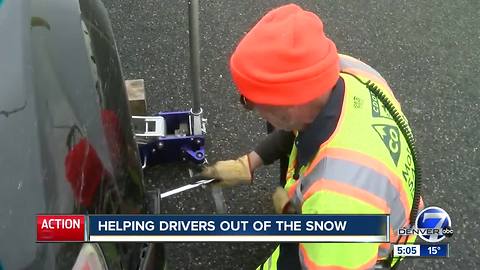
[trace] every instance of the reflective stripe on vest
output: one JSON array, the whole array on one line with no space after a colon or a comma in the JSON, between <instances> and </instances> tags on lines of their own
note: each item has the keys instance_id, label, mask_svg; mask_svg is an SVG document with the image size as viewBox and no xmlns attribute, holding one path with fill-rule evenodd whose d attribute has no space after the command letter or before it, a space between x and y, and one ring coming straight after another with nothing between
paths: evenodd
<instances>
[{"instance_id":1,"label":"reflective stripe on vest","mask_svg":"<svg viewBox=\"0 0 480 270\"><path fill-rule=\"evenodd\" d=\"M280 249L278 245L272 254L263 264L256 268L258 269L255 270L277 270L277 263L279 256Z\"/></svg>"},{"instance_id":2,"label":"reflective stripe on vest","mask_svg":"<svg viewBox=\"0 0 480 270\"><path fill-rule=\"evenodd\" d=\"M368 78L382 88L382 90L387 91L390 95L394 96L393 92L386 81L380 74L379 72L367 64L356 59L352 57L345 55L339 54L340 62L340 69L342 72L346 72L362 76ZM401 107L400 103L396 99L392 99L392 101L396 107L400 109Z\"/></svg>"},{"instance_id":3,"label":"reflective stripe on vest","mask_svg":"<svg viewBox=\"0 0 480 270\"><path fill-rule=\"evenodd\" d=\"M368 76L373 80L383 84L384 85L388 85L386 81L384 79L380 74L380 73L373 68L367 64L347 55L345 55L339 54L340 62L340 70L344 72L346 72L353 71L350 73L352 73L356 74L361 73Z\"/></svg>"},{"instance_id":4,"label":"reflective stripe on vest","mask_svg":"<svg viewBox=\"0 0 480 270\"><path fill-rule=\"evenodd\" d=\"M303 270L342 270L353 269L351 268L343 267L339 266L327 265L324 266L318 265L313 261L311 259L304 255L306 252L302 244L299 245L300 248L299 252L300 262L302 269ZM373 256L363 264L353 268L359 270L374 269L374 267L377 262L377 256Z\"/></svg>"},{"instance_id":5,"label":"reflective stripe on vest","mask_svg":"<svg viewBox=\"0 0 480 270\"><path fill-rule=\"evenodd\" d=\"M406 224L406 219L410 209L405 209L400 200L400 193L387 177L368 167L349 161L326 156L315 165L313 170L296 185L295 190L295 196L292 201L299 209L304 200L308 199L307 193L311 193L310 189L314 183L322 179L328 179L336 182L346 184L361 189L370 193L381 200L383 204L388 206L387 211L392 215L391 223L393 228L397 229ZM368 201L372 204L381 207L383 206L374 201Z\"/></svg>"}]
</instances>

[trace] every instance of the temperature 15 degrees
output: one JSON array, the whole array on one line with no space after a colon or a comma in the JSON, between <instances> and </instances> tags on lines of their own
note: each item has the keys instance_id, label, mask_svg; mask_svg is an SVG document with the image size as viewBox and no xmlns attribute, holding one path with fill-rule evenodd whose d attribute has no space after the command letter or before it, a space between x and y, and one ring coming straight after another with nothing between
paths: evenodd
<instances>
[{"instance_id":1,"label":"temperature 15 degrees","mask_svg":"<svg viewBox=\"0 0 480 270\"><path fill-rule=\"evenodd\" d=\"M432 255L436 255L438 252L439 251L441 250L441 247L437 246L429 246L428 249L427 248L429 254Z\"/></svg>"},{"instance_id":2,"label":"temperature 15 degrees","mask_svg":"<svg viewBox=\"0 0 480 270\"><path fill-rule=\"evenodd\" d=\"M449 248L448 244L444 244L424 245L420 245L420 256L431 257L448 257L449 253Z\"/></svg>"}]
</instances>

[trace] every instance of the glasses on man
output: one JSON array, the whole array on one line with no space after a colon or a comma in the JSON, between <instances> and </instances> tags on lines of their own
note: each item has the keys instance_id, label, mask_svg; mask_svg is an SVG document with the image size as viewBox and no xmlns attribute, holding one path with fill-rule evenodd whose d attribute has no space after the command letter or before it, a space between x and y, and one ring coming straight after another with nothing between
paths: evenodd
<instances>
[{"instance_id":1,"label":"glasses on man","mask_svg":"<svg viewBox=\"0 0 480 270\"><path fill-rule=\"evenodd\" d=\"M254 103L247 99L245 96L241 95L240 96L240 102L245 109L248 110L253 110L254 108Z\"/></svg>"}]
</instances>

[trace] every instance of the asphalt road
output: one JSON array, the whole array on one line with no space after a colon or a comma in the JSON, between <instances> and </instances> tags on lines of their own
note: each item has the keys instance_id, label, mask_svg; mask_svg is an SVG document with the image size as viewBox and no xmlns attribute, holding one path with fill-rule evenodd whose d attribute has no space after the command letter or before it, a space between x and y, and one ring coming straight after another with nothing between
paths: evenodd
<instances>
[{"instance_id":1,"label":"asphalt road","mask_svg":"<svg viewBox=\"0 0 480 270\"><path fill-rule=\"evenodd\" d=\"M480 267L479 219L480 213L480 149L480 110L479 69L480 57L477 51L480 44L480 1L439 1L313 1L294 1L307 9L318 13L324 21L327 34L335 41L340 52L354 56L370 64L383 74L396 93L413 128L422 158L424 177L424 197L427 205L435 205L443 208L450 214L455 232L451 240L450 258L442 260L407 260L400 269L476 269ZM122 0L104 0L110 13L126 79L145 78L150 112L190 109L188 58L188 25L186 1ZM227 63L233 48L243 34L268 10L287 2L283 1L223 1L201 1L201 33L202 97L208 122L208 157L210 161L234 158L248 151L265 133L264 124L256 114L244 112L237 103L238 99L230 78ZM249 243L229 244L210 243L168 244L168 262L170 269L253 269L270 254L274 245ZM229 213L272 213L270 194L279 179L276 165L257 172L255 186L224 190ZM164 213L214 213L215 208L208 190L196 189L161 201ZM185 167L167 166L147 172L148 182L165 190L188 183Z\"/></svg>"}]
</instances>

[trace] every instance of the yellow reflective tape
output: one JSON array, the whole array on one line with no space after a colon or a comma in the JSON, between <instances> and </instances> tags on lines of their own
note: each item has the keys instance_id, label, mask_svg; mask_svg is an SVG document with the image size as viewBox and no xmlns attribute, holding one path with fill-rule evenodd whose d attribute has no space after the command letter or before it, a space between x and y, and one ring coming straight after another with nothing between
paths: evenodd
<instances>
[{"instance_id":1,"label":"yellow reflective tape","mask_svg":"<svg viewBox=\"0 0 480 270\"><path fill-rule=\"evenodd\" d=\"M271 255L263 265L263 268L261 269L261 264L258 268L257 266L257 270L273 270L277 270L277 263L279 256L279 246L277 246L277 247Z\"/></svg>"}]
</instances>

